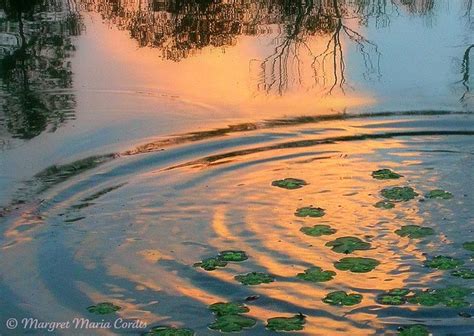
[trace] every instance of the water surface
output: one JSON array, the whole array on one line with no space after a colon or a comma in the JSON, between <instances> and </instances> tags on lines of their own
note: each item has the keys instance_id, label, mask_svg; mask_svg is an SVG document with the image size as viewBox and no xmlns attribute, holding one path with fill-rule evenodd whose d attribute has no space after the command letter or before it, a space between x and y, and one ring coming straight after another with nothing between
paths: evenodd
<instances>
[{"instance_id":1,"label":"water surface","mask_svg":"<svg viewBox=\"0 0 474 336\"><path fill-rule=\"evenodd\" d=\"M470 65L473 36L471 1L198 1L38 1L30 3L0 2L1 72L0 114L1 262L1 318L31 316L47 321L84 317L97 320L140 319L152 325L186 326L200 335L219 334L206 327L215 319L206 306L219 301L244 301L246 297L258 295L259 299L246 302L257 325L241 334L273 334L265 328L266 318L306 314L307 321L302 335L396 335L398 327L424 323L434 335L473 335L472 307L421 306L413 304L386 306L375 301L378 294L394 288L427 289L458 285L472 289L472 282L422 265L428 259L441 254L457 258L472 270L472 255L461 244L474 238L472 233L473 127ZM371 250L357 251L348 256L375 258L381 264L370 273L356 274L335 269L334 263L346 256L333 251L324 244L344 235L357 237L371 244ZM250 259L209 272L192 265L228 249L244 250ZM419 194L413 201L397 202L392 210L376 208L383 188L409 185ZM340 290L364 295L360 305L336 308L321 302L327 293ZM313 265L338 273L330 282L308 283L295 276ZM244 287L233 276L253 271L273 274L275 283ZM432 228L436 234L421 240L402 238L394 231L410 224ZM106 300L122 307L115 315L93 316L85 308ZM302 234L300 228L325 223L338 231L334 235L313 237ZM308 184L301 189L287 190L272 186L273 181L290 177L304 179ZM326 209L322 218L298 218L295 210L310 205ZM404 176L398 180L373 180L372 170L389 168ZM435 188L452 192L452 200L427 199L424 195ZM100 330L93 333L137 332ZM2 320L1 331L9 334Z\"/></svg>"}]
</instances>

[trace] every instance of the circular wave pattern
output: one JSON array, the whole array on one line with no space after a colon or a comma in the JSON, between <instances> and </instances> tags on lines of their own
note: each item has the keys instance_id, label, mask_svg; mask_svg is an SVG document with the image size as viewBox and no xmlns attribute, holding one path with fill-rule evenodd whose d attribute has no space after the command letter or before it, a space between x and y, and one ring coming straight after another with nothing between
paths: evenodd
<instances>
[{"instance_id":1,"label":"circular wave pattern","mask_svg":"<svg viewBox=\"0 0 474 336\"><path fill-rule=\"evenodd\" d=\"M425 261L437 255L445 255L463 260L466 267L472 266L470 253L461 247L465 241L472 240L474 120L470 114L407 114L271 123L184 136L142 146L134 150L91 158L42 172L26 185L16 202L3 214L2 265L2 291L9 302L19 302L12 308L20 313L56 320L87 315L86 307L98 302L111 301L123 308L117 313L124 318L139 318L151 324L184 325L203 335L219 334L206 328L214 319L207 306L218 301L245 301L246 297L259 298L245 303L251 308L248 314L260 322L242 334L265 334L265 319L277 316L292 316L300 312L308 317L303 335L343 335L396 334L397 327L418 323L426 324L433 333L455 331L461 335L472 333L472 322L458 313L474 313L472 308L423 307L411 304L400 306L381 305L376 299L379 294L394 288L426 289L456 285L472 288L470 281L424 266ZM250 258L210 272L193 266L198 261L215 256L222 250L243 250ZM394 209L384 209L373 206L382 199L381 190L400 186L412 187L418 196L406 202L394 202ZM334 263L346 257L372 258L381 263L369 273L355 273L338 269ZM356 237L371 245L369 249L356 250L346 255L333 250L325 244L341 237ZM340 291L362 294L361 304L345 307L327 305L322 300L329 292ZM295 276L314 266L337 273L331 281L317 283L305 281ZM234 276L254 271L271 274L276 281L256 286L243 286ZM394 232L407 224L433 228L435 235L419 239L402 238ZM326 224L336 230L334 234L316 237L303 234L300 228ZM292 190L272 186L272 181L288 178L303 179L308 185ZM323 208L326 215L316 218L294 216L297 209L310 206ZM393 180L378 180L371 177L372 171L387 167L403 176ZM430 199L424 196L433 189L447 190L455 196L451 199Z\"/></svg>"}]
</instances>

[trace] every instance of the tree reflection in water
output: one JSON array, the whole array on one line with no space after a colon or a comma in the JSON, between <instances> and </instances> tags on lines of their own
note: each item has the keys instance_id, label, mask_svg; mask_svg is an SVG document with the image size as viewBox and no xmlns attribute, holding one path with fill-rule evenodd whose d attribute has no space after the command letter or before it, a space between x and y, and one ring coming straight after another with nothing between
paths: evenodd
<instances>
[{"instance_id":1,"label":"tree reflection in water","mask_svg":"<svg viewBox=\"0 0 474 336\"><path fill-rule=\"evenodd\" d=\"M266 35L271 42L267 57L250 61L249 67L258 92L284 94L292 89L313 88L324 94L331 94L335 90L343 91L349 86L346 74L346 60L349 48L358 50L350 56L361 59L365 79L377 79L381 77L380 66L381 53L376 44L366 38L364 30L370 23L378 27L390 25L390 19L403 11L417 16L432 17L438 6L438 0L0 0L0 72L1 88L0 103L3 108L0 112L0 125L17 138L30 139L49 129L53 130L74 116L75 98L71 90L73 76L68 58L74 53L73 37L81 32L82 26L76 5L83 10L98 12L107 21L130 33L139 46L157 48L164 59L178 62L207 47L221 48L235 45L239 37ZM470 47L462 58L462 85L465 90L462 101L470 98L469 69ZM471 18L472 0L465 0L466 7L465 17Z\"/></svg>"},{"instance_id":2,"label":"tree reflection in water","mask_svg":"<svg viewBox=\"0 0 474 336\"><path fill-rule=\"evenodd\" d=\"M5 129L14 137L24 139L30 139L49 129L53 131L65 121L74 117L75 101L74 94L68 90L72 88L72 73L69 59L74 50L72 36L78 35L81 29L79 17L64 0L0 0L0 68L1 94L0 103L4 112L0 112L0 126Z\"/></svg>"},{"instance_id":3,"label":"tree reflection in water","mask_svg":"<svg viewBox=\"0 0 474 336\"><path fill-rule=\"evenodd\" d=\"M379 64L381 55L376 44L367 39L361 30L373 19L377 26L389 25L391 15L397 15L401 9L417 15L430 15L435 8L436 0L227 0L83 0L82 3L87 10L100 12L104 19L130 32L131 37L136 40L141 47L145 46L159 48L164 59L179 61L206 47L222 47L234 45L240 35L250 36L267 34L275 36L272 41L273 49L269 56L261 60L250 62L257 89L261 92L282 94L288 91L292 85L300 86L307 76L302 74L311 73L311 87L317 87L319 91L330 95L337 87L343 92L346 85L346 73L345 51L351 43L358 50L365 68L364 77L369 78L379 78L381 74ZM317 45L310 42L315 38L319 39Z\"/></svg>"}]
</instances>

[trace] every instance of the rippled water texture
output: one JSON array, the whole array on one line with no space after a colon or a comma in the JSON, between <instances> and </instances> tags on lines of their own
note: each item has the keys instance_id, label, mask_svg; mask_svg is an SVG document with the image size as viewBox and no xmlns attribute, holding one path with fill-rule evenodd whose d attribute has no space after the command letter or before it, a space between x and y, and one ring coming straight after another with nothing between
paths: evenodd
<instances>
[{"instance_id":1,"label":"rippled water texture","mask_svg":"<svg viewBox=\"0 0 474 336\"><path fill-rule=\"evenodd\" d=\"M434 335L474 335L474 276L456 277L458 271L474 271L472 246L474 218L474 121L470 87L472 35L471 1L241 1L124 1L92 0L34 2L30 5L0 0L1 43L0 178L0 334L16 334L5 327L6 318L35 317L43 321L67 321L80 316L96 321L113 321L118 317L143 320L150 326L160 325L190 328L198 335L221 334L208 328L217 318L207 306L217 302L241 302L250 310L241 314L257 321L253 327L240 332L246 335L276 334L266 328L268 318L294 316L305 321L301 335L397 335L403 327L422 324ZM421 290L450 288L466 288L464 295L428 305L417 304ZM244 251L248 259L206 270L200 262L227 250ZM352 272L341 267L341 258L370 258L376 261L369 272ZM363 296L355 305L331 305L327 295L338 290ZM271 276L272 282L245 286L235 276L257 271ZM397 288L410 290L399 305L384 305L380 295ZM319 266L330 277L321 282L305 281L304 271ZM111 302L120 310L104 315L93 314L100 302ZM139 333L147 330L93 330L83 334ZM450 257L456 265L434 267L438 256ZM354 245L334 246L344 237L360 238ZM408 224L425 228L407 236ZM394 187L405 187L404 193L393 196ZM64 334L82 334L69 329Z\"/></svg>"}]
</instances>

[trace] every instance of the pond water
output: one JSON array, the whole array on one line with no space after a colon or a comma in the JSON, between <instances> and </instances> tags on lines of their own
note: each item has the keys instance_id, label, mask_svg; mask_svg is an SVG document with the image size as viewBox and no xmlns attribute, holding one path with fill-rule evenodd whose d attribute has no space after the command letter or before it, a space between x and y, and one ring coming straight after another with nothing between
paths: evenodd
<instances>
[{"instance_id":1,"label":"pond water","mask_svg":"<svg viewBox=\"0 0 474 336\"><path fill-rule=\"evenodd\" d=\"M12 331L5 323L8 318L34 317L42 321L71 321L77 317L99 322L138 319L147 323L147 328L103 328L56 330L56 334L140 334L155 326L190 328L198 335L219 335L214 322L230 317L214 315L208 306L217 302L235 302L247 305L237 318L248 323L241 335L277 334L266 321L275 317L295 317L289 334L318 335L407 335L409 326L421 325L434 335L474 335L474 242L474 196L474 100L471 89L474 36L472 0L323 0L301 1L271 0L222 1L200 0L49 0L18 1L0 0L0 294L0 334L24 334L21 326ZM352 305L333 305L326 295L338 290L363 296ZM254 285L242 284L237 276L251 272L267 273L271 282ZM224 263L220 251L244 251L248 259ZM107 301L121 308L102 316L89 307ZM351 269L341 258L362 258L374 267ZM402 288L408 291L396 295L389 290ZM220 266L213 270L205 266L212 261ZM30 334L44 334L45 330L29 329ZM319 281L307 281L306 270Z\"/></svg>"}]
</instances>

